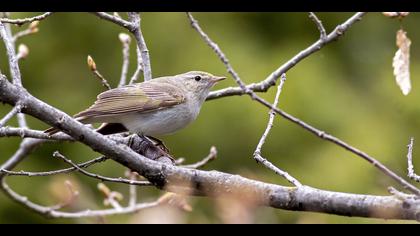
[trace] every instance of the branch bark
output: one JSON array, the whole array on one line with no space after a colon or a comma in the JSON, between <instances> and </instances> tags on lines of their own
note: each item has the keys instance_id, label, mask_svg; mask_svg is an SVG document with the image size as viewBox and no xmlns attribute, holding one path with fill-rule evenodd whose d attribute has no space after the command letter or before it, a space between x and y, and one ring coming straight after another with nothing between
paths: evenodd
<instances>
[{"instance_id":1,"label":"branch bark","mask_svg":"<svg viewBox=\"0 0 420 236\"><path fill-rule=\"evenodd\" d=\"M0 79L0 100L13 105L20 101L23 106L23 111L55 127L63 130L75 139L81 142L145 177L153 184L159 188L178 193L202 196L220 197L235 196L247 196L255 199L256 204L289 210L312 211L352 216L377 217L391 219L406 219L419 220L420 205L417 199L409 199L402 201L391 196L385 197L331 192L303 186L298 188L285 187L252 180L236 175L232 175L215 171L203 171L178 167L150 160L134 152L125 145L120 144L88 128L76 121L66 114L35 98L22 88L12 84L4 79ZM24 200L19 198L8 189L3 187L3 191L14 200L28 206ZM36 206L30 205L41 213L47 214L44 209L40 209ZM7 167L13 167L10 163Z\"/></svg>"}]
</instances>

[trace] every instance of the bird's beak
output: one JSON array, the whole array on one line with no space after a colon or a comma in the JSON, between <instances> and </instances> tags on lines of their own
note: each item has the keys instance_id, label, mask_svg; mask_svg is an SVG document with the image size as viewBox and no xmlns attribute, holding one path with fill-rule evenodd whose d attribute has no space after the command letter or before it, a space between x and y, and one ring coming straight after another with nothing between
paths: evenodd
<instances>
[{"instance_id":1,"label":"bird's beak","mask_svg":"<svg viewBox=\"0 0 420 236\"><path fill-rule=\"evenodd\" d=\"M221 77L214 77L212 80L213 84L214 84L227 78L223 76L219 76Z\"/></svg>"}]
</instances>

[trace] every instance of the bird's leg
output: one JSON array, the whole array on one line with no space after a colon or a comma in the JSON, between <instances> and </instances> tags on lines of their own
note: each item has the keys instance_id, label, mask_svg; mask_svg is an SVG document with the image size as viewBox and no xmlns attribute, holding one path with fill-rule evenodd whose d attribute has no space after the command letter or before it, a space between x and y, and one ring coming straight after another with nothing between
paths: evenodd
<instances>
[{"instance_id":1,"label":"bird's leg","mask_svg":"<svg viewBox=\"0 0 420 236\"><path fill-rule=\"evenodd\" d=\"M150 136L145 136L148 138L156 142L156 144L155 145L160 148L164 151L169 154L170 152L169 148L167 148L163 141L157 138Z\"/></svg>"}]
</instances>

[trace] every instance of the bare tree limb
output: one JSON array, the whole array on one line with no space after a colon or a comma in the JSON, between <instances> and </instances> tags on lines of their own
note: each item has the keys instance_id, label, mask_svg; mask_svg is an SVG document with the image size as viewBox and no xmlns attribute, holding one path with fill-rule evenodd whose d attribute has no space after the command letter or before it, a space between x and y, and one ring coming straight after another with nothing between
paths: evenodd
<instances>
[{"instance_id":1,"label":"bare tree limb","mask_svg":"<svg viewBox=\"0 0 420 236\"><path fill-rule=\"evenodd\" d=\"M414 167L412 159L412 155L414 143L414 138L411 138L408 147L407 159L408 161L408 176L411 180L412 179L417 182L420 182L420 176L414 173Z\"/></svg>"},{"instance_id":2,"label":"bare tree limb","mask_svg":"<svg viewBox=\"0 0 420 236\"><path fill-rule=\"evenodd\" d=\"M22 176L33 177L48 176L61 174L68 173L75 171L79 170L78 169L74 167L70 167L65 169L49 171L41 172L37 172L17 171L12 171L1 169L0 168L0 172L4 173L8 176ZM86 162L76 165L80 168L86 168L97 163L100 163L105 161L109 159L104 156L101 156Z\"/></svg>"},{"instance_id":3,"label":"bare tree limb","mask_svg":"<svg viewBox=\"0 0 420 236\"><path fill-rule=\"evenodd\" d=\"M419 189L402 178L374 158L339 139L315 128L296 118L284 112L263 99L254 93L254 92L244 85L238 74L234 71L228 60L217 44L212 41L203 31L191 14L187 13L193 27L216 53L227 69L228 71L239 85L240 89L244 91L243 93L250 95L252 99L257 101L280 115L290 121L300 126L321 138L336 144L361 157L370 163L379 170L399 183L406 189L419 196L420 196L420 191ZM324 43L339 36L354 22L360 19L363 13L357 13L343 24L336 27L336 29L331 33L329 35ZM275 84L276 79L272 80ZM333 35L339 35L334 37Z\"/></svg>"},{"instance_id":4,"label":"bare tree limb","mask_svg":"<svg viewBox=\"0 0 420 236\"><path fill-rule=\"evenodd\" d=\"M143 65L141 52L138 46L136 47L137 61L137 66L136 70L130 80L129 84L132 84L136 82L137 81L140 74L143 69Z\"/></svg>"},{"instance_id":5,"label":"bare tree limb","mask_svg":"<svg viewBox=\"0 0 420 236\"><path fill-rule=\"evenodd\" d=\"M131 31L136 39L137 45L141 53L144 78L145 81L151 80L153 77L152 78L152 73L150 61L149 51L147 48L141 29L141 18L139 13L133 12L129 12L128 14L130 22L134 26Z\"/></svg>"},{"instance_id":6,"label":"bare tree limb","mask_svg":"<svg viewBox=\"0 0 420 236\"><path fill-rule=\"evenodd\" d=\"M91 12L100 18L114 23L123 27L130 31L136 26L130 22L125 20L120 17L109 14L105 12Z\"/></svg>"},{"instance_id":7,"label":"bare tree limb","mask_svg":"<svg viewBox=\"0 0 420 236\"><path fill-rule=\"evenodd\" d=\"M0 129L14 116L18 113L20 112L21 107L18 103L17 105L13 107L13 109L0 120Z\"/></svg>"},{"instance_id":8,"label":"bare tree limb","mask_svg":"<svg viewBox=\"0 0 420 236\"><path fill-rule=\"evenodd\" d=\"M0 37L2 38L5 45L9 61L10 73L14 84L17 84L18 86L22 86L20 69L19 68L17 61L18 61L16 55L14 45L8 34L4 25L1 21L0 24Z\"/></svg>"},{"instance_id":9,"label":"bare tree limb","mask_svg":"<svg viewBox=\"0 0 420 236\"><path fill-rule=\"evenodd\" d=\"M26 138L21 142L19 147L17 151L3 164L0 167L0 169L5 170L10 170L12 169L31 153L42 144L46 141L45 140ZM2 179L5 175L4 173L0 172L0 179Z\"/></svg>"},{"instance_id":10,"label":"bare tree limb","mask_svg":"<svg viewBox=\"0 0 420 236\"><path fill-rule=\"evenodd\" d=\"M23 25L23 24L32 22L36 21L40 21L44 19L53 14L53 12L46 12L44 14L29 18L19 19L18 19L0 18L0 22L3 23L7 23L19 25Z\"/></svg>"},{"instance_id":11,"label":"bare tree limb","mask_svg":"<svg viewBox=\"0 0 420 236\"><path fill-rule=\"evenodd\" d=\"M321 41L325 41L327 38L327 36L326 31L321 21L313 12L309 12L309 18L315 23L317 27L320 32L320 39Z\"/></svg>"},{"instance_id":12,"label":"bare tree limb","mask_svg":"<svg viewBox=\"0 0 420 236\"><path fill-rule=\"evenodd\" d=\"M143 176L156 186L163 189L184 194L188 191L191 195L226 196L251 196L255 198L258 205L270 206L283 209L313 211L345 215L388 218L411 219L419 219L418 215L420 204L413 202L404 203L392 197L384 197L352 194L336 193L310 188L306 186L295 188L289 188L247 179L236 175L231 175L215 171L204 171L182 168L150 160L136 153L125 145L120 144L86 127L64 113L37 99L21 88L10 83L4 79L0 79L0 100L13 105L20 101L23 107L23 111L51 125L64 131L77 140L85 144L127 167ZM7 195L22 204L26 203L22 199L16 200L16 196L3 187ZM9 163L16 163L17 158L11 158L7 167L14 166ZM383 213L384 207L392 215ZM408 203L410 207L406 207Z\"/></svg>"},{"instance_id":13,"label":"bare tree limb","mask_svg":"<svg viewBox=\"0 0 420 236\"><path fill-rule=\"evenodd\" d=\"M60 141L73 141L75 140L71 137L67 135L62 133L58 133L53 135L50 135L42 131L29 129L27 128L17 128L11 127L5 126L7 127L1 127L0 130L0 137L12 137L31 138L42 139Z\"/></svg>"},{"instance_id":14,"label":"bare tree limb","mask_svg":"<svg viewBox=\"0 0 420 236\"><path fill-rule=\"evenodd\" d=\"M89 177L95 178L100 180L103 181L121 183L133 185L146 186L150 186L151 184L150 182L146 181L138 181L121 178L114 178L102 176L97 174L91 173L83 169L76 164L75 164L70 160L61 154L57 151L55 152L54 152L53 156L59 158L68 164L77 169L77 171Z\"/></svg>"},{"instance_id":15,"label":"bare tree limb","mask_svg":"<svg viewBox=\"0 0 420 236\"><path fill-rule=\"evenodd\" d=\"M11 33L10 28L6 27L0 20L0 37L2 38L5 45L9 61L10 72L12 79L13 83L19 85L17 86L22 86L21 74L20 71L18 63L18 59L15 52L15 46L13 40L11 39L12 37ZM17 113L17 117L18 121L20 127L25 128L27 127L27 123L24 114Z\"/></svg>"},{"instance_id":16,"label":"bare tree limb","mask_svg":"<svg viewBox=\"0 0 420 236\"><path fill-rule=\"evenodd\" d=\"M336 40L346 32L351 26L362 18L366 13L358 12L351 17L346 21L335 28L335 30L330 33L325 40L319 40L314 43L307 48L301 51L288 61L282 65L261 82L248 85L247 88L253 91L258 92L266 92L270 87L274 86L278 78L292 68L298 63L302 60L319 50L326 45ZM207 100L211 100L227 96L240 95L245 94L244 90L240 87L231 87L211 92L207 98Z\"/></svg>"},{"instance_id":17,"label":"bare tree limb","mask_svg":"<svg viewBox=\"0 0 420 236\"><path fill-rule=\"evenodd\" d=\"M131 39L129 35L124 33L120 33L119 36L119 38L121 42L123 47L122 51L123 57L123 61L120 80L118 87L120 87L126 85L128 69L129 65L129 52Z\"/></svg>"},{"instance_id":18,"label":"bare tree limb","mask_svg":"<svg viewBox=\"0 0 420 236\"><path fill-rule=\"evenodd\" d=\"M271 109L269 113L269 120L266 128L256 148L253 156L255 160L259 163L260 163L267 168L273 171L277 174L284 178L289 182L295 186L299 187L303 185L295 178L285 171L284 171L277 167L265 158L261 156L261 151L267 137L273 125L274 120L275 116L276 113ZM275 107L279 106L278 105L279 99L282 89L283 86L286 79L286 76L283 74L279 84L273 105Z\"/></svg>"},{"instance_id":19,"label":"bare tree limb","mask_svg":"<svg viewBox=\"0 0 420 236\"><path fill-rule=\"evenodd\" d=\"M216 147L212 146L209 153L205 158L198 162L193 164L179 166L181 167L194 169L198 169L203 167L211 161L215 159L216 159L217 155L217 151Z\"/></svg>"},{"instance_id":20,"label":"bare tree limb","mask_svg":"<svg viewBox=\"0 0 420 236\"><path fill-rule=\"evenodd\" d=\"M0 187L7 196L16 202L19 203L28 209L49 218L71 218L94 217L116 215L126 214L131 213L135 213L144 209L155 207L159 205L158 201L147 203L140 203L132 207L128 207L120 209L91 210L86 210L78 212L66 212L55 210L56 206L50 207L46 207L29 201L27 197L20 195L12 190L6 183L4 178L0 178L1 183Z\"/></svg>"}]
</instances>

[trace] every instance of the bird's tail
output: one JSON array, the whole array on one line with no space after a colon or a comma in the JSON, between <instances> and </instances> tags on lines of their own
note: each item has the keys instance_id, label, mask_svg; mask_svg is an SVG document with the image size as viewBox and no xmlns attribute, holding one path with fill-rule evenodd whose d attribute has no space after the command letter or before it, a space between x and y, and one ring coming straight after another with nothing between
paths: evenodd
<instances>
[{"instance_id":1,"label":"bird's tail","mask_svg":"<svg viewBox=\"0 0 420 236\"><path fill-rule=\"evenodd\" d=\"M128 131L122 124L116 123L103 123L96 131L104 135L119 133ZM56 133L60 132L60 130L54 127L51 127L45 130L44 129L44 133L47 133L48 135L52 135ZM82 123L87 123L86 120L81 117L79 117L75 119Z\"/></svg>"},{"instance_id":2,"label":"bird's tail","mask_svg":"<svg viewBox=\"0 0 420 236\"><path fill-rule=\"evenodd\" d=\"M54 127L51 127L49 128L45 130L44 129L44 133L49 134L47 135L52 135L57 133L62 131L60 131L60 130ZM85 123L85 119L82 117L76 117L78 118L74 118L78 121L82 123Z\"/></svg>"}]
</instances>

